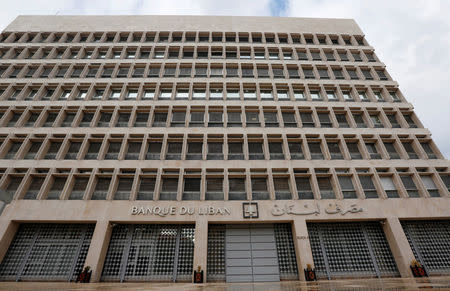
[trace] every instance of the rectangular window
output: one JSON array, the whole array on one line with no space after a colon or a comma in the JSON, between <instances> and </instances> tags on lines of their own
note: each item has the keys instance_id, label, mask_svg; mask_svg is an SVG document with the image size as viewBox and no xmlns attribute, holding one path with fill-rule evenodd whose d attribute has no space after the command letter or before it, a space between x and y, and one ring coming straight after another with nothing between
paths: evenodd
<instances>
[{"instance_id":1,"label":"rectangular window","mask_svg":"<svg viewBox=\"0 0 450 291\"><path fill-rule=\"evenodd\" d=\"M321 142L308 142L308 146L310 151L311 157L311 159L316 160L323 160L324 158L321 150L320 143Z\"/></svg>"},{"instance_id":2,"label":"rectangular window","mask_svg":"<svg viewBox=\"0 0 450 291\"><path fill-rule=\"evenodd\" d=\"M267 178L258 178L252 177L251 179L252 195L252 199L255 200L269 200L270 198L267 185Z\"/></svg>"},{"instance_id":3,"label":"rectangular window","mask_svg":"<svg viewBox=\"0 0 450 291\"><path fill-rule=\"evenodd\" d=\"M17 153L21 146L23 142L21 141L16 141L12 142L8 151L4 158L5 159L13 159Z\"/></svg>"},{"instance_id":4,"label":"rectangular window","mask_svg":"<svg viewBox=\"0 0 450 291\"><path fill-rule=\"evenodd\" d=\"M241 112L228 112L228 120L227 127L240 127L242 126L241 117Z\"/></svg>"},{"instance_id":5,"label":"rectangular window","mask_svg":"<svg viewBox=\"0 0 450 291\"><path fill-rule=\"evenodd\" d=\"M336 199L336 196L333 189L331 182L330 177L317 177L317 180L320 192L321 198L322 199Z\"/></svg>"},{"instance_id":6,"label":"rectangular window","mask_svg":"<svg viewBox=\"0 0 450 291\"><path fill-rule=\"evenodd\" d=\"M411 142L402 142L402 144L410 159L417 159L419 158L415 150L414 151L413 143Z\"/></svg>"},{"instance_id":7,"label":"rectangular window","mask_svg":"<svg viewBox=\"0 0 450 291\"><path fill-rule=\"evenodd\" d=\"M354 113L352 114L355 122L358 128L366 128L367 126L364 121L363 117L361 113Z\"/></svg>"},{"instance_id":8,"label":"rectangular window","mask_svg":"<svg viewBox=\"0 0 450 291\"><path fill-rule=\"evenodd\" d=\"M182 200L200 200L200 194L201 178L184 178L184 188Z\"/></svg>"},{"instance_id":9,"label":"rectangular window","mask_svg":"<svg viewBox=\"0 0 450 291\"><path fill-rule=\"evenodd\" d=\"M184 127L185 125L186 112L182 111L177 111L172 113L172 118L171 127Z\"/></svg>"},{"instance_id":10,"label":"rectangular window","mask_svg":"<svg viewBox=\"0 0 450 291\"><path fill-rule=\"evenodd\" d=\"M381 159L381 155L379 154L377 149L375 143L373 143L367 142L369 143L365 143L366 147L371 159Z\"/></svg>"},{"instance_id":11,"label":"rectangular window","mask_svg":"<svg viewBox=\"0 0 450 291\"><path fill-rule=\"evenodd\" d=\"M399 128L401 127L397 120L396 115L395 113L391 114L386 114L386 115L388 119L391 124L392 128Z\"/></svg>"},{"instance_id":12,"label":"rectangular window","mask_svg":"<svg viewBox=\"0 0 450 291\"><path fill-rule=\"evenodd\" d=\"M290 154L291 159L294 160L304 159L304 155L301 142L297 142L289 141L288 144L288 146Z\"/></svg>"},{"instance_id":13,"label":"rectangular window","mask_svg":"<svg viewBox=\"0 0 450 291\"><path fill-rule=\"evenodd\" d=\"M340 128L349 128L349 124L345 113L336 113L335 116L338 122Z\"/></svg>"},{"instance_id":14,"label":"rectangular window","mask_svg":"<svg viewBox=\"0 0 450 291\"><path fill-rule=\"evenodd\" d=\"M208 148L207 157L208 160L222 160L224 159L223 152L223 143L221 142L208 142L207 145Z\"/></svg>"},{"instance_id":15,"label":"rectangular window","mask_svg":"<svg viewBox=\"0 0 450 291\"><path fill-rule=\"evenodd\" d=\"M249 127L258 127L260 126L259 117L259 113L257 112L247 111L246 114L246 126Z\"/></svg>"},{"instance_id":16,"label":"rectangular window","mask_svg":"<svg viewBox=\"0 0 450 291\"><path fill-rule=\"evenodd\" d=\"M134 179L132 178L119 177L118 179L118 183L116 191L113 195L113 199L116 200L128 200L130 199L130 195Z\"/></svg>"},{"instance_id":17,"label":"rectangular window","mask_svg":"<svg viewBox=\"0 0 450 291\"><path fill-rule=\"evenodd\" d=\"M249 142L248 145L249 155L249 159L252 160L261 160L265 159L263 149L263 143L261 142Z\"/></svg>"},{"instance_id":18,"label":"rectangular window","mask_svg":"<svg viewBox=\"0 0 450 291\"><path fill-rule=\"evenodd\" d=\"M66 160L72 160L76 159L79 152L81 148L82 142L78 142L72 141L70 144L69 148L64 158Z\"/></svg>"},{"instance_id":19,"label":"rectangular window","mask_svg":"<svg viewBox=\"0 0 450 291\"><path fill-rule=\"evenodd\" d=\"M84 158L86 160L95 160L98 158L98 154L102 144L101 142L90 142L89 145L88 150Z\"/></svg>"},{"instance_id":20,"label":"rectangular window","mask_svg":"<svg viewBox=\"0 0 450 291\"><path fill-rule=\"evenodd\" d=\"M157 112L155 113L154 114L154 118L152 126L155 127L166 127L167 119L167 113L165 112Z\"/></svg>"},{"instance_id":21,"label":"rectangular window","mask_svg":"<svg viewBox=\"0 0 450 291\"><path fill-rule=\"evenodd\" d=\"M181 160L182 145L184 145L180 142L168 142L167 149L166 160Z\"/></svg>"},{"instance_id":22,"label":"rectangular window","mask_svg":"<svg viewBox=\"0 0 450 291\"><path fill-rule=\"evenodd\" d=\"M139 184L139 188L137 194L136 200L153 200L154 193L156 181L156 178L148 177L141 177L140 180Z\"/></svg>"},{"instance_id":23,"label":"rectangular window","mask_svg":"<svg viewBox=\"0 0 450 291\"><path fill-rule=\"evenodd\" d=\"M312 113L308 112L301 112L300 115L302 121L303 127L315 127L315 124L313 120Z\"/></svg>"},{"instance_id":24,"label":"rectangular window","mask_svg":"<svg viewBox=\"0 0 450 291\"><path fill-rule=\"evenodd\" d=\"M437 159L437 155L434 152L430 144L430 142L422 142L420 143L422 147L427 155L429 159Z\"/></svg>"},{"instance_id":25,"label":"rectangular window","mask_svg":"<svg viewBox=\"0 0 450 291\"><path fill-rule=\"evenodd\" d=\"M281 142L269 142L269 147L270 159L273 160L283 160L285 159L283 151L283 147Z\"/></svg>"},{"instance_id":26,"label":"rectangular window","mask_svg":"<svg viewBox=\"0 0 450 291\"><path fill-rule=\"evenodd\" d=\"M129 141L127 151L125 155L125 160L138 160L142 143L142 142L139 141L133 142L134 141L130 142Z\"/></svg>"},{"instance_id":27,"label":"rectangular window","mask_svg":"<svg viewBox=\"0 0 450 291\"><path fill-rule=\"evenodd\" d=\"M91 200L106 200L107 195L111 181L111 178L109 177L101 177L97 179L97 181L96 186L92 195Z\"/></svg>"},{"instance_id":28,"label":"rectangular window","mask_svg":"<svg viewBox=\"0 0 450 291\"><path fill-rule=\"evenodd\" d=\"M149 114L148 112L138 112L137 111L136 116L133 126L136 127L146 127L147 125Z\"/></svg>"},{"instance_id":29,"label":"rectangular window","mask_svg":"<svg viewBox=\"0 0 450 291\"><path fill-rule=\"evenodd\" d=\"M356 199L357 197L356 191L355 191L353 183L350 176L339 176L338 178L342 193L344 199Z\"/></svg>"},{"instance_id":30,"label":"rectangular window","mask_svg":"<svg viewBox=\"0 0 450 291\"><path fill-rule=\"evenodd\" d=\"M289 178L273 178L274 187L275 193L275 199L278 200L288 200L292 199L292 196L289 183Z\"/></svg>"},{"instance_id":31,"label":"rectangular window","mask_svg":"<svg viewBox=\"0 0 450 291\"><path fill-rule=\"evenodd\" d=\"M223 113L221 112L209 112L209 116L208 127L223 127Z\"/></svg>"},{"instance_id":32,"label":"rectangular window","mask_svg":"<svg viewBox=\"0 0 450 291\"><path fill-rule=\"evenodd\" d=\"M222 200L224 199L223 186L223 178L206 178L206 185L205 200Z\"/></svg>"},{"instance_id":33,"label":"rectangular window","mask_svg":"<svg viewBox=\"0 0 450 291\"><path fill-rule=\"evenodd\" d=\"M131 115L131 113L124 112L120 112L118 115L118 119L116 125L116 127L128 127L129 120Z\"/></svg>"},{"instance_id":34,"label":"rectangular window","mask_svg":"<svg viewBox=\"0 0 450 291\"><path fill-rule=\"evenodd\" d=\"M388 198L399 198L398 192L396 187L392 179L392 177L380 177L380 180L384 190L385 190L386 194Z\"/></svg>"},{"instance_id":35,"label":"rectangular window","mask_svg":"<svg viewBox=\"0 0 450 291\"><path fill-rule=\"evenodd\" d=\"M332 127L332 123L331 121L328 113L318 113L318 117L320 122L321 127L327 128L331 128Z\"/></svg>"},{"instance_id":36,"label":"rectangular window","mask_svg":"<svg viewBox=\"0 0 450 291\"><path fill-rule=\"evenodd\" d=\"M371 176L359 176L359 179L362 187L365 194L365 197L369 199L378 198L377 190L376 189L373 183Z\"/></svg>"},{"instance_id":37,"label":"rectangular window","mask_svg":"<svg viewBox=\"0 0 450 291\"><path fill-rule=\"evenodd\" d=\"M279 126L277 114L276 112L269 112L265 111L264 113L264 117L265 127L277 127Z\"/></svg>"},{"instance_id":38,"label":"rectangular window","mask_svg":"<svg viewBox=\"0 0 450 291\"><path fill-rule=\"evenodd\" d=\"M343 159L343 156L339 146L339 142L327 142L327 144L331 157L331 159Z\"/></svg>"},{"instance_id":39,"label":"rectangular window","mask_svg":"<svg viewBox=\"0 0 450 291\"><path fill-rule=\"evenodd\" d=\"M72 190L69 197L69 200L82 200L89 181L89 178L87 177L74 177L74 181Z\"/></svg>"},{"instance_id":40,"label":"rectangular window","mask_svg":"<svg viewBox=\"0 0 450 291\"><path fill-rule=\"evenodd\" d=\"M384 145L391 159L400 159L400 157L395 147L393 142L384 142Z\"/></svg>"},{"instance_id":41,"label":"rectangular window","mask_svg":"<svg viewBox=\"0 0 450 291\"><path fill-rule=\"evenodd\" d=\"M401 179L405 189L407 192L409 197L412 198L419 198L419 192L411 176L400 176Z\"/></svg>"},{"instance_id":42,"label":"rectangular window","mask_svg":"<svg viewBox=\"0 0 450 291\"><path fill-rule=\"evenodd\" d=\"M284 125L284 127L297 127L297 123L295 118L295 114L292 112L282 112L282 116Z\"/></svg>"},{"instance_id":43,"label":"rectangular window","mask_svg":"<svg viewBox=\"0 0 450 291\"><path fill-rule=\"evenodd\" d=\"M120 142L109 142L108 148L107 152L105 156L105 160L117 160L119 155L122 144L121 140Z\"/></svg>"},{"instance_id":44,"label":"rectangular window","mask_svg":"<svg viewBox=\"0 0 450 291\"><path fill-rule=\"evenodd\" d=\"M191 116L189 124L189 127L204 127L204 112L192 112L191 110Z\"/></svg>"},{"instance_id":45,"label":"rectangular window","mask_svg":"<svg viewBox=\"0 0 450 291\"><path fill-rule=\"evenodd\" d=\"M358 147L358 143L356 142L347 142L346 144L350 154L352 160L353 159L362 159L362 156L360 152Z\"/></svg>"},{"instance_id":46,"label":"rectangular window","mask_svg":"<svg viewBox=\"0 0 450 291\"><path fill-rule=\"evenodd\" d=\"M243 148L243 143L241 142L229 142L228 145L228 160L242 160L244 159Z\"/></svg>"},{"instance_id":47,"label":"rectangular window","mask_svg":"<svg viewBox=\"0 0 450 291\"><path fill-rule=\"evenodd\" d=\"M160 193L159 200L169 200L173 201L177 200L178 180L178 178L169 178L163 177L162 180L161 185L161 189Z\"/></svg>"},{"instance_id":48,"label":"rectangular window","mask_svg":"<svg viewBox=\"0 0 450 291\"><path fill-rule=\"evenodd\" d=\"M246 179L244 178L229 178L228 183L229 181L229 192L228 199L231 200L247 200L246 185Z\"/></svg>"},{"instance_id":49,"label":"rectangular window","mask_svg":"<svg viewBox=\"0 0 450 291\"><path fill-rule=\"evenodd\" d=\"M97 126L98 127L108 127L110 126L110 122L112 117L112 113L106 112L102 112L101 111L99 120Z\"/></svg>"},{"instance_id":50,"label":"rectangular window","mask_svg":"<svg viewBox=\"0 0 450 291\"><path fill-rule=\"evenodd\" d=\"M160 142L149 142L148 147L148 148L145 159L148 160L159 160L161 159L161 155L162 143Z\"/></svg>"},{"instance_id":51,"label":"rectangular window","mask_svg":"<svg viewBox=\"0 0 450 291\"><path fill-rule=\"evenodd\" d=\"M430 196L431 197L440 197L439 191L432 178L430 177L432 176L420 176L422 181Z\"/></svg>"},{"instance_id":52,"label":"rectangular window","mask_svg":"<svg viewBox=\"0 0 450 291\"><path fill-rule=\"evenodd\" d=\"M44 158L44 159L48 159L55 160L57 156L57 152L58 153L61 146L62 142L58 141L52 141L51 143L50 141L50 146L49 146L46 154Z\"/></svg>"},{"instance_id":53,"label":"rectangular window","mask_svg":"<svg viewBox=\"0 0 450 291\"><path fill-rule=\"evenodd\" d=\"M42 143L40 142L31 142L31 144L27 153L24 158L25 159L34 159L39 150Z\"/></svg>"},{"instance_id":54,"label":"rectangular window","mask_svg":"<svg viewBox=\"0 0 450 291\"><path fill-rule=\"evenodd\" d=\"M45 178L43 177L32 177L31 180L30 184L24 195L23 199L36 199L44 182Z\"/></svg>"},{"instance_id":55,"label":"rectangular window","mask_svg":"<svg viewBox=\"0 0 450 291\"><path fill-rule=\"evenodd\" d=\"M296 184L298 196L298 199L304 200L305 199L314 199L314 197L310 182L310 178L308 177L295 177Z\"/></svg>"}]
</instances>

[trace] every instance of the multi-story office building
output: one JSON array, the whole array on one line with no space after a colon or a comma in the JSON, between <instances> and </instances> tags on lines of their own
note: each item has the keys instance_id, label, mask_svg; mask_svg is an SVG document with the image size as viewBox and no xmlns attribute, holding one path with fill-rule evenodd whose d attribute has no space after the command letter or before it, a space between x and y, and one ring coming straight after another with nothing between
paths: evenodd
<instances>
[{"instance_id":1,"label":"multi-story office building","mask_svg":"<svg viewBox=\"0 0 450 291\"><path fill-rule=\"evenodd\" d=\"M204 270L206 281L248 282L255 281L305 280L303 271L308 265L315 268L318 278L361 277L411 277L410 264L414 259L424 266L429 275L450 274L450 181L449 164L432 141L430 132L421 124L407 100L353 20L249 17L148 16L20 16L1 33L0 125L1 197L6 205L0 217L0 280L73 280L84 265L93 268L92 281L191 281L194 268Z\"/></svg>"}]
</instances>

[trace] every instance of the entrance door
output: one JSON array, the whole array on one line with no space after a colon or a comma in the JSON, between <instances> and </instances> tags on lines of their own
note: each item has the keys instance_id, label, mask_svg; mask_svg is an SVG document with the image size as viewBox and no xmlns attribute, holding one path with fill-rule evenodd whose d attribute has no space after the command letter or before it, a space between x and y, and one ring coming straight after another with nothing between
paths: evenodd
<instances>
[{"instance_id":1,"label":"entrance door","mask_svg":"<svg viewBox=\"0 0 450 291\"><path fill-rule=\"evenodd\" d=\"M226 230L225 244L226 282L243 282L280 281L280 277L277 250L273 225L269 225L227 225Z\"/></svg>"}]
</instances>

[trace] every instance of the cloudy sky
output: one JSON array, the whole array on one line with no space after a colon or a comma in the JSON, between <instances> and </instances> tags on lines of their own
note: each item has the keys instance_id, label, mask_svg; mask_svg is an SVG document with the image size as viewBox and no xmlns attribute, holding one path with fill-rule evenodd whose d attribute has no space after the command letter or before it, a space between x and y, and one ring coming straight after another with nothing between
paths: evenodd
<instances>
[{"instance_id":1,"label":"cloudy sky","mask_svg":"<svg viewBox=\"0 0 450 291\"><path fill-rule=\"evenodd\" d=\"M375 1L351 0L192 0L164 0L160 1L128 0L70 0L17 0L8 2L4 1L0 15L0 29L2 30L19 14L48 14L52 15L83 14L152 14L219 15L311 17L344 18L354 18L365 33L369 43L376 48L376 53L387 66L388 71L399 84L402 92L415 107L415 111L424 124L433 134L433 139L446 157L450 158L450 95L450 58L450 1L428 0L379 0Z\"/></svg>"}]
</instances>

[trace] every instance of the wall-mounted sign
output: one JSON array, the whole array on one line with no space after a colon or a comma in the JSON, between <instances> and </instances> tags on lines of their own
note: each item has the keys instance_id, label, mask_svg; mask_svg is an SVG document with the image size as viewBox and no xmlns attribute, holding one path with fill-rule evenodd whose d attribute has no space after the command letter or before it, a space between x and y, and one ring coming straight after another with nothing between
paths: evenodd
<instances>
[{"instance_id":1,"label":"wall-mounted sign","mask_svg":"<svg viewBox=\"0 0 450 291\"><path fill-rule=\"evenodd\" d=\"M231 210L227 207L217 207L211 206L197 207L183 206L179 207L173 206L131 206L131 215L152 215L164 217L170 215L195 215L193 214L202 215L231 215Z\"/></svg>"},{"instance_id":2,"label":"wall-mounted sign","mask_svg":"<svg viewBox=\"0 0 450 291\"><path fill-rule=\"evenodd\" d=\"M275 216L280 216L285 214L290 215L313 215L311 214L317 215L321 213L321 206L317 203L303 203L303 207L295 207L295 204L286 203L283 207L276 204L272 207L271 213ZM338 214L345 215L348 213L355 213L362 212L363 208L357 206L357 204L351 204L350 206L346 207L338 203L331 203L323 209L324 213L329 214Z\"/></svg>"},{"instance_id":3,"label":"wall-mounted sign","mask_svg":"<svg viewBox=\"0 0 450 291\"><path fill-rule=\"evenodd\" d=\"M247 202L249 203L244 203L242 204L243 208L243 217L246 218L257 218L259 217L258 204L255 202Z\"/></svg>"}]
</instances>

